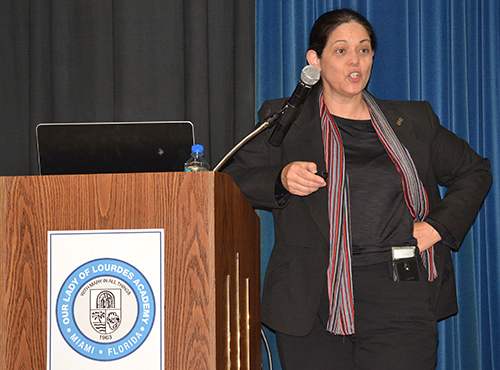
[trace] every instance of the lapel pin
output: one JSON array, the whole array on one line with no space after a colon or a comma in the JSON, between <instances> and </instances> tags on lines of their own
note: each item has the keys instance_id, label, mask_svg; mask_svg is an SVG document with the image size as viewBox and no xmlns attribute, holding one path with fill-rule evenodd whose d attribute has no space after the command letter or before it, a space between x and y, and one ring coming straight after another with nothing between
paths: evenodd
<instances>
[{"instance_id":1,"label":"lapel pin","mask_svg":"<svg viewBox=\"0 0 500 370\"><path fill-rule=\"evenodd\" d=\"M401 117L399 117L396 123L397 126L401 126L402 122L403 124L404 119Z\"/></svg>"}]
</instances>

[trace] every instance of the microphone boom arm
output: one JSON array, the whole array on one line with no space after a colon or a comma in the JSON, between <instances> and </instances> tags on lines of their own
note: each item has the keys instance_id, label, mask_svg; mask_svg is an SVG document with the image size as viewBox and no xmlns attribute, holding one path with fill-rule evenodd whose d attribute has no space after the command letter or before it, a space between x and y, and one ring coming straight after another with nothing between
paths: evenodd
<instances>
[{"instance_id":1,"label":"microphone boom arm","mask_svg":"<svg viewBox=\"0 0 500 370\"><path fill-rule=\"evenodd\" d=\"M265 121L261 124L253 131L245 137L224 156L218 164L214 167L213 172L218 172L223 165L244 145L253 138L266 129L274 126L283 113L284 109L283 107L281 110L273 114L264 120Z\"/></svg>"}]
</instances>

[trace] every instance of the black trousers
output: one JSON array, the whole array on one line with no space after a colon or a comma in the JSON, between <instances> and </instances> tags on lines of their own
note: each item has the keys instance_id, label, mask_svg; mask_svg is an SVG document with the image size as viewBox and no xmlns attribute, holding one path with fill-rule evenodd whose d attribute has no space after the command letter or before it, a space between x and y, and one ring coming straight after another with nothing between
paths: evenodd
<instances>
[{"instance_id":1,"label":"black trousers","mask_svg":"<svg viewBox=\"0 0 500 370\"><path fill-rule=\"evenodd\" d=\"M325 287L321 300L315 325L311 333L304 337L297 337L276 333L279 354L283 370L325 369L388 370L426 370L435 369L437 360L437 346L438 342L437 323L432 311L428 283L424 281L393 281L391 262L367 266L353 267L353 279L355 318L355 334L347 336L332 335L325 330L328 317L328 299ZM420 265L422 276L426 276L424 267Z\"/></svg>"}]
</instances>

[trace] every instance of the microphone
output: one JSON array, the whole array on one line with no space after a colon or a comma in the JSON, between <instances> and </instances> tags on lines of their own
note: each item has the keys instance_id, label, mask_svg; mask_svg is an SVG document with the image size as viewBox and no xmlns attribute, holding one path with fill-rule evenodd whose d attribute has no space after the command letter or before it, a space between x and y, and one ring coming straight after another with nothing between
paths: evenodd
<instances>
[{"instance_id":1,"label":"microphone","mask_svg":"<svg viewBox=\"0 0 500 370\"><path fill-rule=\"evenodd\" d=\"M285 104L284 108L279 112L280 116L279 116L273 132L269 139L269 143L275 147L279 147L290 128L293 122L297 119L301 112L303 104L306 101L311 89L320 79L320 73L318 68L311 65L307 65L302 70L301 75L301 79L298 84L291 97Z\"/></svg>"},{"instance_id":2,"label":"microphone","mask_svg":"<svg viewBox=\"0 0 500 370\"><path fill-rule=\"evenodd\" d=\"M273 114L269 111L269 116L253 131L245 137L223 157L219 163L214 167L213 172L218 172L235 153L249 141L263 131L269 128L276 126L269 140L270 144L277 147L281 145L283 140L291 125L299 115L303 105L308 96L312 86L318 82L320 78L320 72L316 67L309 65L303 68L301 75L301 79L290 99L286 102L281 110Z\"/></svg>"}]
</instances>

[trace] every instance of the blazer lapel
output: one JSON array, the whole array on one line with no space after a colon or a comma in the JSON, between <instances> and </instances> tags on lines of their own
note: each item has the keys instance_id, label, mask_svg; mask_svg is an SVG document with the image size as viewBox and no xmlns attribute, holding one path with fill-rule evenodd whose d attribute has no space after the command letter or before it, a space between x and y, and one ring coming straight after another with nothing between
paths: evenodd
<instances>
[{"instance_id":1,"label":"blazer lapel","mask_svg":"<svg viewBox=\"0 0 500 370\"><path fill-rule=\"evenodd\" d=\"M283 149L288 163L296 161L308 161L316 163L318 171L326 171L321 125L319 115L318 94L319 90L319 86L314 88L305 104L302 112L298 118L294 123L283 144ZM311 216L323 234L328 244L330 229L328 215L328 194L325 187L307 196L302 198Z\"/></svg>"},{"instance_id":2,"label":"blazer lapel","mask_svg":"<svg viewBox=\"0 0 500 370\"><path fill-rule=\"evenodd\" d=\"M396 105L389 101L381 100L374 98L382 111L394 132L400 141L408 150L421 178L426 173L428 165L428 158L426 144L417 138L415 125L418 123L414 115L406 116L404 110L396 109L397 103Z\"/></svg>"}]
</instances>

